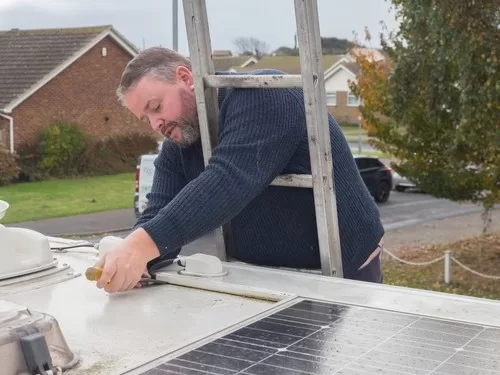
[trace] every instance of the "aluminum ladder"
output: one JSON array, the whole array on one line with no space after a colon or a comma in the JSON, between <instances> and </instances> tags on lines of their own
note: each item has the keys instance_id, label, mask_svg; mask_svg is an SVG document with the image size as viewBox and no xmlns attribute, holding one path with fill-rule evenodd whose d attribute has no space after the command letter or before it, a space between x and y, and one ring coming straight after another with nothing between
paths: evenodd
<instances>
[{"instance_id":1,"label":"aluminum ladder","mask_svg":"<svg viewBox=\"0 0 500 375\"><path fill-rule=\"evenodd\" d=\"M207 165L218 140L218 111L217 88L229 87L240 88L285 88L298 87L303 89L312 175L280 175L270 185L290 187L313 188L322 275L343 277L338 225L336 198L333 176L330 136L328 123L322 53L319 28L317 0L294 0L301 69L301 75L268 75L258 76L246 75L216 76L213 65L210 32L205 0L183 0L183 5L194 83L204 160ZM230 222L215 230L218 257L222 260L227 260L227 251L231 246L231 233Z\"/></svg>"}]
</instances>

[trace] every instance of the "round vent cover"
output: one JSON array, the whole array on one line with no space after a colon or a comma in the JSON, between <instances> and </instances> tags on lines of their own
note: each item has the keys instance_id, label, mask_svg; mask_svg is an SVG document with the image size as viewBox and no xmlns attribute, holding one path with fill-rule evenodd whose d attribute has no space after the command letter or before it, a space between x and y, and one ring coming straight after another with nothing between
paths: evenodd
<instances>
[{"instance_id":1,"label":"round vent cover","mask_svg":"<svg viewBox=\"0 0 500 375\"><path fill-rule=\"evenodd\" d=\"M57 266L57 262L53 257L48 238L44 235L32 230L28 229L13 227L6 227L0 224L0 254L2 254L2 262L0 262L0 280L3 280L15 277L22 276ZM0 219L4 217L9 207L8 203L4 201L0 201Z\"/></svg>"}]
</instances>

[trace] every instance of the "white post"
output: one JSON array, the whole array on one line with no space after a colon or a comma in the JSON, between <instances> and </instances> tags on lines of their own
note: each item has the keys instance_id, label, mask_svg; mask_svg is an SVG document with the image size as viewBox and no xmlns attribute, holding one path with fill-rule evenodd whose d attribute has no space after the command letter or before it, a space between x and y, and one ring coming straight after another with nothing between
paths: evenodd
<instances>
[{"instance_id":1,"label":"white post","mask_svg":"<svg viewBox=\"0 0 500 375\"><path fill-rule=\"evenodd\" d=\"M444 280L445 284L449 284L451 281L451 252L450 250L446 250L444 253Z\"/></svg>"},{"instance_id":2,"label":"white post","mask_svg":"<svg viewBox=\"0 0 500 375\"><path fill-rule=\"evenodd\" d=\"M362 151L362 122L361 124L362 117L360 116L358 116L358 151L360 155Z\"/></svg>"}]
</instances>

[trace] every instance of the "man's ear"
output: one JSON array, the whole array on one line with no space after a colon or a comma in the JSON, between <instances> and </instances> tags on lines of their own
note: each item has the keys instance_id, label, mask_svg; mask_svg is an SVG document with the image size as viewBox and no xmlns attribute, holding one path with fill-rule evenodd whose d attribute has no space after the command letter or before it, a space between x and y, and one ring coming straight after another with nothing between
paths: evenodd
<instances>
[{"instance_id":1,"label":"man's ear","mask_svg":"<svg viewBox=\"0 0 500 375\"><path fill-rule=\"evenodd\" d=\"M192 72L187 67L183 66L178 66L176 70L176 77L178 82L181 83L181 82L186 85L190 87L194 85Z\"/></svg>"}]
</instances>

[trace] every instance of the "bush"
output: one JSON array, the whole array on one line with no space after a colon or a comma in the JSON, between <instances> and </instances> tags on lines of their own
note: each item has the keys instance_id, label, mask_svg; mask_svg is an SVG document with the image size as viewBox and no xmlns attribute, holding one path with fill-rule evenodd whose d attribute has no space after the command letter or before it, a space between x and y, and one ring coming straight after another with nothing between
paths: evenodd
<instances>
[{"instance_id":1,"label":"bush","mask_svg":"<svg viewBox=\"0 0 500 375\"><path fill-rule=\"evenodd\" d=\"M348 128L357 129L359 128L359 124L357 123L343 122L339 122L339 125L343 128Z\"/></svg>"},{"instance_id":2,"label":"bush","mask_svg":"<svg viewBox=\"0 0 500 375\"><path fill-rule=\"evenodd\" d=\"M26 143L18 146L20 172L18 182L44 180L53 177L71 176L76 174L87 176L108 175L135 171L137 160L140 155L157 152L158 144L152 134L128 134L87 141L83 149L79 151L80 147L73 147L73 153L69 152L70 147L66 147L66 139L71 137L66 137L67 133L71 133L73 129L66 133L67 128L63 127L64 136L52 135L57 132L52 128L43 133L46 140L44 147ZM62 154L60 161L55 157Z\"/></svg>"},{"instance_id":3,"label":"bush","mask_svg":"<svg viewBox=\"0 0 500 375\"><path fill-rule=\"evenodd\" d=\"M75 124L62 122L58 122L53 125L41 131L39 135L39 142L38 149L40 158L38 165L42 170L47 171L50 175L57 176L71 175L77 172L76 165L78 160L86 145L86 137Z\"/></svg>"},{"instance_id":4,"label":"bush","mask_svg":"<svg viewBox=\"0 0 500 375\"><path fill-rule=\"evenodd\" d=\"M38 181L47 179L49 175L47 171L39 168L40 159L40 155L38 151L38 147L36 143L23 143L16 148L18 155L18 162L20 170L18 181L19 182Z\"/></svg>"},{"instance_id":5,"label":"bush","mask_svg":"<svg viewBox=\"0 0 500 375\"><path fill-rule=\"evenodd\" d=\"M13 180L17 178L19 174L20 170L17 159L18 158L17 154L11 154L8 150L0 149L0 186L8 185L13 182Z\"/></svg>"},{"instance_id":6,"label":"bush","mask_svg":"<svg viewBox=\"0 0 500 375\"><path fill-rule=\"evenodd\" d=\"M90 175L101 175L131 172L135 171L137 160L140 155L149 153L156 152L158 146L157 142L153 136L144 134L130 134L117 136L95 141L89 142L79 161L78 169L81 174Z\"/></svg>"}]
</instances>

